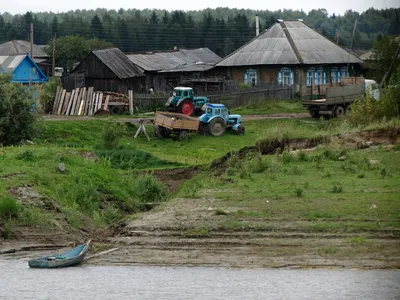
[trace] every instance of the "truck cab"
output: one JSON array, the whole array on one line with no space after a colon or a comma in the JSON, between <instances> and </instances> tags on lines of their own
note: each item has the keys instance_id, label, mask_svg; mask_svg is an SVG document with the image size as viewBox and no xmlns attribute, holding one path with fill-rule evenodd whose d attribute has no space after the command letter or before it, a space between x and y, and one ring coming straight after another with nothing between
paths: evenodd
<instances>
[{"instance_id":1,"label":"truck cab","mask_svg":"<svg viewBox=\"0 0 400 300\"><path fill-rule=\"evenodd\" d=\"M369 79L365 79L365 93L370 95L373 99L378 100L379 100L380 96L380 90L378 84L373 80Z\"/></svg>"}]
</instances>

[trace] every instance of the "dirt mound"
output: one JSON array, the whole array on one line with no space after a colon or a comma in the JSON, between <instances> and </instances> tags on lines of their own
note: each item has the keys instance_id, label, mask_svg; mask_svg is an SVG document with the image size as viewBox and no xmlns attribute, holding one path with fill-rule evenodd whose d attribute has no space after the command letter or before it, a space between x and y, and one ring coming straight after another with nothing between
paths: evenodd
<instances>
[{"instance_id":1,"label":"dirt mound","mask_svg":"<svg viewBox=\"0 0 400 300\"><path fill-rule=\"evenodd\" d=\"M53 201L48 199L40 194L31 187L27 185L22 186L14 187L8 189L8 192L24 207L38 207L46 210L50 210L58 212L61 212L61 208Z\"/></svg>"},{"instance_id":2,"label":"dirt mound","mask_svg":"<svg viewBox=\"0 0 400 300\"><path fill-rule=\"evenodd\" d=\"M283 139L266 139L257 141L256 145L244 147L237 151L232 151L227 153L222 157L213 161L211 164L211 169L221 171L225 170L228 159L234 155L236 155L240 158L244 158L247 154L259 152L263 155L269 155L277 153L281 153L286 150L289 151L293 151L311 149L321 144L325 144L335 146L339 146L347 148L359 149L368 148L372 146L393 144L396 143L400 135L400 128L393 127L391 128L343 134L336 135L329 137L307 138Z\"/></svg>"},{"instance_id":3,"label":"dirt mound","mask_svg":"<svg viewBox=\"0 0 400 300\"><path fill-rule=\"evenodd\" d=\"M192 167L182 168L167 169L163 170L155 170L152 175L166 186L169 193L177 191L180 186L184 180L189 180L199 172L200 168L196 166Z\"/></svg>"}]
</instances>

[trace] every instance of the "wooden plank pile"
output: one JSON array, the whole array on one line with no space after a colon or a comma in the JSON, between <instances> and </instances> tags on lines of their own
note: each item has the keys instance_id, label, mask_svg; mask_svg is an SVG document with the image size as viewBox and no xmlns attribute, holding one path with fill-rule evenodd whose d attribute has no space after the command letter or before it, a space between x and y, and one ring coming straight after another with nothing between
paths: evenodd
<instances>
[{"instance_id":1,"label":"wooden plank pile","mask_svg":"<svg viewBox=\"0 0 400 300\"><path fill-rule=\"evenodd\" d=\"M85 88L78 88L70 92L66 92L66 90L58 86L56 93L55 99L53 107L52 114L65 115L92 115L96 112L101 109L108 110L108 105L110 100L110 96L103 97L103 92L94 92L93 87Z\"/></svg>"}]
</instances>

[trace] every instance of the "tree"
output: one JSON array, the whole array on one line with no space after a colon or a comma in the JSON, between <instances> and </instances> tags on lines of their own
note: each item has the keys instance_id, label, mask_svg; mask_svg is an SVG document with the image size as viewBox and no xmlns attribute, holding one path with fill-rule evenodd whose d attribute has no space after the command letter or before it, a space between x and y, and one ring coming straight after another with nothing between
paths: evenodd
<instances>
[{"instance_id":1,"label":"tree","mask_svg":"<svg viewBox=\"0 0 400 300\"><path fill-rule=\"evenodd\" d=\"M33 96L31 90L20 84L16 83L9 83L11 77L7 74L0 74L0 145L15 145L21 142L32 138L34 131L33 126L37 119L36 114L32 112Z\"/></svg>"},{"instance_id":2,"label":"tree","mask_svg":"<svg viewBox=\"0 0 400 300\"><path fill-rule=\"evenodd\" d=\"M94 38L103 39L105 37L103 24L98 15L96 15L92 18L91 23L91 27L90 25L92 35Z\"/></svg>"},{"instance_id":3,"label":"tree","mask_svg":"<svg viewBox=\"0 0 400 300\"><path fill-rule=\"evenodd\" d=\"M374 43L373 49L370 66L371 72L370 76L378 82L382 80L385 73L391 65L394 58L397 52L399 45L400 41L399 41L388 36L387 35ZM398 57L393 68L394 71L399 67L400 63Z\"/></svg>"},{"instance_id":4,"label":"tree","mask_svg":"<svg viewBox=\"0 0 400 300\"><path fill-rule=\"evenodd\" d=\"M54 36L58 31L58 20L57 16L54 16L52 22L51 29L52 27L52 36Z\"/></svg>"},{"instance_id":5,"label":"tree","mask_svg":"<svg viewBox=\"0 0 400 300\"><path fill-rule=\"evenodd\" d=\"M90 49L86 39L81 36L64 36L56 39L56 60L57 66L60 66L70 71L73 69L73 65L79 62L90 53ZM52 42L46 49L47 54L52 58Z\"/></svg>"}]
</instances>

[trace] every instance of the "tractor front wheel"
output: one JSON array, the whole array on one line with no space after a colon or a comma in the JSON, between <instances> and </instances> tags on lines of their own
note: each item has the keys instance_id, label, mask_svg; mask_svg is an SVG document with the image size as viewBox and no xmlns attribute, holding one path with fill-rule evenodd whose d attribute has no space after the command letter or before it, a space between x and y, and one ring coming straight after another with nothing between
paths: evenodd
<instances>
[{"instance_id":1,"label":"tractor front wheel","mask_svg":"<svg viewBox=\"0 0 400 300\"><path fill-rule=\"evenodd\" d=\"M240 125L237 129L237 134L242 135L246 134L245 133L245 127L242 125Z\"/></svg>"},{"instance_id":2,"label":"tractor front wheel","mask_svg":"<svg viewBox=\"0 0 400 300\"><path fill-rule=\"evenodd\" d=\"M211 135L216 136L222 136L225 132L226 128L226 124L224 120L220 118L215 118L209 122L207 128Z\"/></svg>"},{"instance_id":3,"label":"tractor front wheel","mask_svg":"<svg viewBox=\"0 0 400 300\"><path fill-rule=\"evenodd\" d=\"M194 113L194 107L193 102L187 99L185 100L184 100L179 104L177 108L177 112L190 116Z\"/></svg>"}]
</instances>

